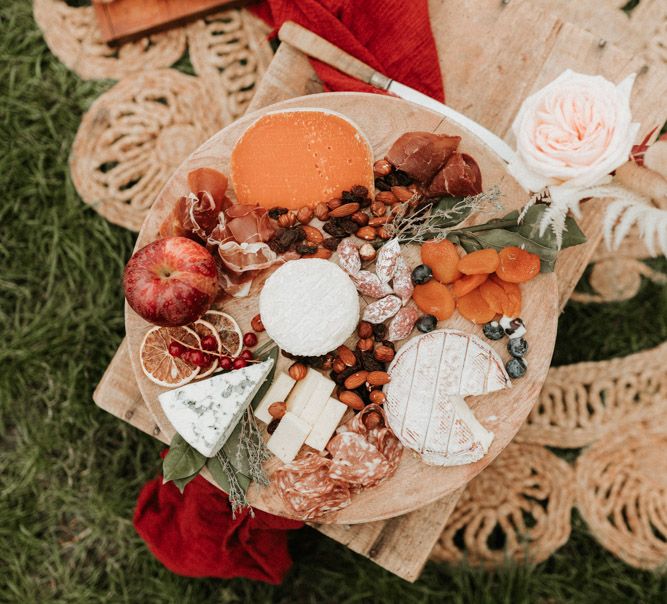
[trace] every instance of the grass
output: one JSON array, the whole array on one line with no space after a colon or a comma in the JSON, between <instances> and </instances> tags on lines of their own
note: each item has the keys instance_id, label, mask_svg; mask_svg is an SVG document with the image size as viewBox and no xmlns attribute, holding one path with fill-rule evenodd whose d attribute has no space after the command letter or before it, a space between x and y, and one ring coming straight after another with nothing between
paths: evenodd
<instances>
[{"instance_id":1,"label":"grass","mask_svg":"<svg viewBox=\"0 0 667 604\"><path fill-rule=\"evenodd\" d=\"M94 407L90 396L124 333L120 276L135 239L131 233L112 226L81 202L69 181L67 162L70 146L83 112L110 82L83 83L49 53L32 19L29 1L7 0L0 5L0 212L0 536L0 602L22 603L157 602L441 602L464 603L583 602L663 602L667 591L667 578L630 568L599 547L575 512L572 539L547 562L533 567L508 567L492 572L429 563L420 581L410 585L307 528L290 537L295 566L283 585L275 588L244 580L195 580L172 575L151 556L131 525L133 505L141 485L159 472L159 444ZM555 359L560 363L625 354L657 343L667 337L667 289L646 285L636 300L624 304L600 306L570 305L562 317Z\"/></svg>"}]
</instances>

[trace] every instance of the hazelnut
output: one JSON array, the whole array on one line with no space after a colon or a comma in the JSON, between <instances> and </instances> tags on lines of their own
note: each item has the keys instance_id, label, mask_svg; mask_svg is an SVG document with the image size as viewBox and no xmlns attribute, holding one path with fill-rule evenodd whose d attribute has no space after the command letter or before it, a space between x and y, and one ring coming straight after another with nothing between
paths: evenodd
<instances>
[{"instance_id":1,"label":"hazelnut","mask_svg":"<svg viewBox=\"0 0 667 604\"><path fill-rule=\"evenodd\" d=\"M359 247L359 254L363 262L369 262L375 259L377 253L375 249L372 244L366 242Z\"/></svg>"},{"instance_id":2,"label":"hazelnut","mask_svg":"<svg viewBox=\"0 0 667 604\"><path fill-rule=\"evenodd\" d=\"M374 345L374 340L370 337L368 338L363 338L359 339L356 346L358 350L364 352L372 350Z\"/></svg>"},{"instance_id":3,"label":"hazelnut","mask_svg":"<svg viewBox=\"0 0 667 604\"><path fill-rule=\"evenodd\" d=\"M288 368L288 373L295 381L299 381L305 378L308 371L308 369L304 364L299 362L295 362Z\"/></svg>"},{"instance_id":4,"label":"hazelnut","mask_svg":"<svg viewBox=\"0 0 667 604\"><path fill-rule=\"evenodd\" d=\"M284 214L283 214L278 217L278 223L280 227L285 228L290 228L296 225L297 219L295 211L290 211Z\"/></svg>"},{"instance_id":5,"label":"hazelnut","mask_svg":"<svg viewBox=\"0 0 667 604\"><path fill-rule=\"evenodd\" d=\"M385 226L380 226L377 230L377 234L380 238L384 240L388 240L392 238L392 234L387 230Z\"/></svg>"},{"instance_id":6,"label":"hazelnut","mask_svg":"<svg viewBox=\"0 0 667 604\"><path fill-rule=\"evenodd\" d=\"M365 427L369 430L371 430L383 424L383 419L380 413L373 410L365 413L362 420Z\"/></svg>"},{"instance_id":7,"label":"hazelnut","mask_svg":"<svg viewBox=\"0 0 667 604\"><path fill-rule=\"evenodd\" d=\"M402 186L395 186L391 188L391 191L396 197L400 202L405 202L410 200L415 194L410 190L406 187Z\"/></svg>"},{"instance_id":8,"label":"hazelnut","mask_svg":"<svg viewBox=\"0 0 667 604\"><path fill-rule=\"evenodd\" d=\"M268 408L268 413L275 419L281 419L285 415L286 411L286 402L273 402Z\"/></svg>"},{"instance_id":9,"label":"hazelnut","mask_svg":"<svg viewBox=\"0 0 667 604\"><path fill-rule=\"evenodd\" d=\"M321 202L316 205L314 212L316 218L324 222L324 221L328 220L329 216L329 210L328 206L325 202Z\"/></svg>"},{"instance_id":10,"label":"hazelnut","mask_svg":"<svg viewBox=\"0 0 667 604\"><path fill-rule=\"evenodd\" d=\"M257 314L252 318L251 323L251 328L256 332L263 332L265 329L260 314Z\"/></svg>"},{"instance_id":11,"label":"hazelnut","mask_svg":"<svg viewBox=\"0 0 667 604\"><path fill-rule=\"evenodd\" d=\"M359 229L356 234L359 238L369 241L371 241L375 239L377 235L376 229L370 226L366 226Z\"/></svg>"},{"instance_id":12,"label":"hazelnut","mask_svg":"<svg viewBox=\"0 0 667 604\"><path fill-rule=\"evenodd\" d=\"M357 211L350 217L354 222L360 226L366 226L369 220L369 216L365 213L361 211Z\"/></svg>"},{"instance_id":13,"label":"hazelnut","mask_svg":"<svg viewBox=\"0 0 667 604\"><path fill-rule=\"evenodd\" d=\"M382 216L386 213L387 209L385 204L379 201L375 201L371 203L370 210L373 215L377 217Z\"/></svg>"},{"instance_id":14,"label":"hazelnut","mask_svg":"<svg viewBox=\"0 0 667 604\"><path fill-rule=\"evenodd\" d=\"M384 345L380 345L375 348L374 353L374 357L378 362L386 363L392 361L395 355L395 351L391 348Z\"/></svg>"},{"instance_id":15,"label":"hazelnut","mask_svg":"<svg viewBox=\"0 0 667 604\"><path fill-rule=\"evenodd\" d=\"M343 372L346 368L346 367L345 363L339 358L334 360L332 365L332 369L335 373L339 373Z\"/></svg>"},{"instance_id":16,"label":"hazelnut","mask_svg":"<svg viewBox=\"0 0 667 604\"><path fill-rule=\"evenodd\" d=\"M313 219L314 213L311 207L305 206L298 210L296 215L297 221L303 225L306 225Z\"/></svg>"},{"instance_id":17,"label":"hazelnut","mask_svg":"<svg viewBox=\"0 0 667 604\"><path fill-rule=\"evenodd\" d=\"M393 170L393 166L385 159L381 159L376 161L373 166L373 172L376 177L382 177L387 175Z\"/></svg>"},{"instance_id":18,"label":"hazelnut","mask_svg":"<svg viewBox=\"0 0 667 604\"><path fill-rule=\"evenodd\" d=\"M357 332L360 338L368 338L373 336L372 326L369 322L365 321L360 321L357 328Z\"/></svg>"},{"instance_id":19,"label":"hazelnut","mask_svg":"<svg viewBox=\"0 0 667 604\"><path fill-rule=\"evenodd\" d=\"M382 191L377 193L375 197L375 202L380 202L386 205L393 205L399 202L398 198L390 191Z\"/></svg>"},{"instance_id":20,"label":"hazelnut","mask_svg":"<svg viewBox=\"0 0 667 604\"><path fill-rule=\"evenodd\" d=\"M338 198L332 198L326 204L329 210L333 210L337 208L343 204L342 199Z\"/></svg>"},{"instance_id":21,"label":"hazelnut","mask_svg":"<svg viewBox=\"0 0 667 604\"><path fill-rule=\"evenodd\" d=\"M379 405L382 405L386 399L386 395L380 390L374 390L370 392L369 397L372 403Z\"/></svg>"},{"instance_id":22,"label":"hazelnut","mask_svg":"<svg viewBox=\"0 0 667 604\"><path fill-rule=\"evenodd\" d=\"M331 210L329 214L330 218L340 218L350 216L357 212L360 207L359 203L351 202L339 206Z\"/></svg>"}]
</instances>

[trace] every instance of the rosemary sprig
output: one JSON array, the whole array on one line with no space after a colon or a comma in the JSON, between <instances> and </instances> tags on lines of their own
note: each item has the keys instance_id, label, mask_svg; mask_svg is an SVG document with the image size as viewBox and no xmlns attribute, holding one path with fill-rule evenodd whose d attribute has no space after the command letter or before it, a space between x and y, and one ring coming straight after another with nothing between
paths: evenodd
<instances>
[{"instance_id":1,"label":"rosemary sprig","mask_svg":"<svg viewBox=\"0 0 667 604\"><path fill-rule=\"evenodd\" d=\"M262 486L267 486L269 481L263 468L263 462L269 459L271 455L265 445L260 431L257 425L255 417L252 410L249 406L241 420L241 430L239 438L239 445L236 451L236 457L237 467L243 467L244 462L243 455L247 460L247 464L250 476L253 481Z\"/></svg>"},{"instance_id":2,"label":"rosemary sprig","mask_svg":"<svg viewBox=\"0 0 667 604\"><path fill-rule=\"evenodd\" d=\"M249 506L244 490L238 480L236 470L222 449L215 455L220 463L223 470L227 477L229 484L229 490L228 494L229 500L232 506L232 514L234 519L237 512L240 512Z\"/></svg>"}]
</instances>

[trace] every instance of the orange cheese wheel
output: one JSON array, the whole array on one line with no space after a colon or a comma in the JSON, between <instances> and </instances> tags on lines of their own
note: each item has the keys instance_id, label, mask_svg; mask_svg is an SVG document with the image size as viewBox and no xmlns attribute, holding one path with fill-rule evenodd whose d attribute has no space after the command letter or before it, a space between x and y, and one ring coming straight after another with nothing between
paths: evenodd
<instances>
[{"instance_id":1,"label":"orange cheese wheel","mask_svg":"<svg viewBox=\"0 0 667 604\"><path fill-rule=\"evenodd\" d=\"M231 157L231 180L238 202L270 208L277 206L295 209L305 206L311 206L338 196L355 185L362 185L372 191L374 182L372 166L373 156L370 144L354 124L339 114L317 110L289 110L265 114L247 129L233 149Z\"/></svg>"}]
</instances>

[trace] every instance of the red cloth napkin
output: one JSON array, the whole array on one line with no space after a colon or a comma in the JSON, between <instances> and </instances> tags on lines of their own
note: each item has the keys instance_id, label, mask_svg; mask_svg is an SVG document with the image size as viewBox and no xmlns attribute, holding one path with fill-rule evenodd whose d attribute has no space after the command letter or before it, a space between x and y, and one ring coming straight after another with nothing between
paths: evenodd
<instances>
[{"instance_id":1,"label":"red cloth napkin","mask_svg":"<svg viewBox=\"0 0 667 604\"><path fill-rule=\"evenodd\" d=\"M172 483L163 484L159 476L145 485L138 499L134 517L136 530L159 560L174 573L194 577L245 577L278 584L291 565L286 539L286 530L301 527L301 523L257 511L254 520L246 512L233 520L227 496L200 477L188 484L182 496ZM385 74L438 100L444 100L443 86L435 44L430 27L427 0L268 0L253 10L277 30L284 21L293 20L322 36L337 46ZM327 90L373 92L377 90L317 61L311 61Z\"/></svg>"},{"instance_id":2,"label":"red cloth napkin","mask_svg":"<svg viewBox=\"0 0 667 604\"><path fill-rule=\"evenodd\" d=\"M160 476L145 484L138 498L133 520L135 528L157 559L174 573L192 577L213 577L225 579L243 577L278 585L291 566L292 562L287 545L287 530L301 528L304 524L257 510L253 519L247 510L232 519L231 508L227 495L199 476L186 486L183 495L172 482L163 484Z\"/></svg>"},{"instance_id":3,"label":"red cloth napkin","mask_svg":"<svg viewBox=\"0 0 667 604\"><path fill-rule=\"evenodd\" d=\"M338 47L393 79L412 87L440 101L444 101L444 92L437 52L430 24L427 0L267 0L253 10L277 31L283 22L289 20L296 22L326 39ZM316 60L310 60L327 90L343 91L379 92L377 89L352 78Z\"/></svg>"}]
</instances>

